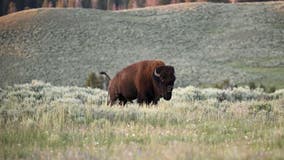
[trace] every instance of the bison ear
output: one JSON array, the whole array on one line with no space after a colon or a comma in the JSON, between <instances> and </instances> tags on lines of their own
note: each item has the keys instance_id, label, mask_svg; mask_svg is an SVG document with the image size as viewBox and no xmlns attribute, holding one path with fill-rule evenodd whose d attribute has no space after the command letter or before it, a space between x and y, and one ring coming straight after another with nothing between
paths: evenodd
<instances>
[{"instance_id":1,"label":"bison ear","mask_svg":"<svg viewBox=\"0 0 284 160\"><path fill-rule=\"evenodd\" d=\"M163 69L164 66L160 66L155 68L156 73L160 74Z\"/></svg>"},{"instance_id":2,"label":"bison ear","mask_svg":"<svg viewBox=\"0 0 284 160\"><path fill-rule=\"evenodd\" d=\"M172 69L175 74L175 70L173 66L170 66Z\"/></svg>"},{"instance_id":3,"label":"bison ear","mask_svg":"<svg viewBox=\"0 0 284 160\"><path fill-rule=\"evenodd\" d=\"M168 71L174 73L175 73L175 70L173 66L168 65L167 68Z\"/></svg>"}]
</instances>

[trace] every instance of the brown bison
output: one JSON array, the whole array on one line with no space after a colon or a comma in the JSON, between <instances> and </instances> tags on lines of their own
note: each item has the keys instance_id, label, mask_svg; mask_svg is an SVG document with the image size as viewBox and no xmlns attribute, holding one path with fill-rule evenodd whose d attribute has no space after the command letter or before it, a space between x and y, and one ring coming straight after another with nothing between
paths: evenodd
<instances>
[{"instance_id":1,"label":"brown bison","mask_svg":"<svg viewBox=\"0 0 284 160\"><path fill-rule=\"evenodd\" d=\"M104 72L100 73L107 76L110 81L108 88L109 98L108 104L113 105L118 98L119 104L124 105L129 101L130 102L137 98L137 102L140 104L144 103L149 104L151 103L156 104L162 96L166 100L171 100L172 92L175 80L175 74L174 67L166 65L163 61L157 60L147 60L141 61L130 65L118 72L114 78L110 80L110 77Z\"/></svg>"}]
</instances>

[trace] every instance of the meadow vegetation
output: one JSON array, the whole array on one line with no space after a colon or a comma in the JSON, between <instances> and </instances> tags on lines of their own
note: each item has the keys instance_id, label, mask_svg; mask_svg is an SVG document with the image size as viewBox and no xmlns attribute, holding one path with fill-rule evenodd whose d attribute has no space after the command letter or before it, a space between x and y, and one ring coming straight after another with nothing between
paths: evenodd
<instances>
[{"instance_id":1,"label":"meadow vegetation","mask_svg":"<svg viewBox=\"0 0 284 160\"><path fill-rule=\"evenodd\" d=\"M0 159L282 159L284 155L283 151L284 143L284 90L278 90L273 93L266 93L260 87L252 90L247 87L242 87L224 90L216 89L201 89L190 86L183 88L174 89L172 101L162 101L156 106L140 106L135 103L124 106L116 106L110 107L106 105L107 92L99 89L72 87L59 87L38 81L34 81L29 84L17 85L0 90Z\"/></svg>"},{"instance_id":2,"label":"meadow vegetation","mask_svg":"<svg viewBox=\"0 0 284 160\"><path fill-rule=\"evenodd\" d=\"M284 88L284 71L283 67L284 61L284 47L283 43L284 35L284 1L277 2L241 3L232 4L214 3L188 3L114 12L80 8L70 9L61 8L53 9L43 8L23 11L8 15L0 18L0 66L4 66L0 70L0 88L8 85L29 83L32 79L36 79L51 83L58 86L84 86L88 74L92 72L97 73L104 71L112 77L126 66L135 62L147 59L161 59L167 64L175 67L177 79L175 85L180 87L206 85L218 83L227 79L236 84L247 84L251 81L270 87L274 86L278 89Z\"/></svg>"},{"instance_id":3,"label":"meadow vegetation","mask_svg":"<svg viewBox=\"0 0 284 160\"><path fill-rule=\"evenodd\" d=\"M283 50L284 2L268 2L266 3L225 4L209 3L191 3L135 10L114 12L82 9L35 9L0 17L0 67L0 114L0 159L125 159L129 160L136 159L171 159L284 159L284 88ZM171 65L175 66L177 79L171 102L162 100L155 106L148 106L132 103L125 106L107 106L107 92L96 87L105 88L95 73L106 71L112 77L121 69L129 64L143 59L160 59ZM191 86L209 86L213 84L215 88L199 88ZM49 82L53 85L39 81L30 81L34 78ZM71 87L71 86L88 86L91 88Z\"/></svg>"}]
</instances>

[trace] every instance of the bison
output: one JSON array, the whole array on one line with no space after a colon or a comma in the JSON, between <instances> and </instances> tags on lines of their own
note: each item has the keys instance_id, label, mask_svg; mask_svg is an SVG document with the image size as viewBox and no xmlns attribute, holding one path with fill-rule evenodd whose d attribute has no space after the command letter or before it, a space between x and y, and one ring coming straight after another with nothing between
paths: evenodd
<instances>
[{"instance_id":1,"label":"bison","mask_svg":"<svg viewBox=\"0 0 284 160\"><path fill-rule=\"evenodd\" d=\"M152 103L152 104L156 104L162 96L166 100L171 100L172 92L175 80L176 79L174 67L167 65L162 61L158 60L144 60L146 61L141 61L130 65L123 69L119 72L111 80L106 72L99 72L105 75L110 80L108 88L109 99L108 104L113 105L118 99L120 105L126 105L127 101L132 102L132 100L137 99L138 104L142 104L144 103L148 105Z\"/></svg>"}]
</instances>

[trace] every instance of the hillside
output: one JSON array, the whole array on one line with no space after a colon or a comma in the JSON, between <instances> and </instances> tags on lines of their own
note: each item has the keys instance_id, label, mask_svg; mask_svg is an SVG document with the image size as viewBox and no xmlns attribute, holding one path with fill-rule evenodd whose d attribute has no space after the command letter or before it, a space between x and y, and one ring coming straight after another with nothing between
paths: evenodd
<instances>
[{"instance_id":1,"label":"hillside","mask_svg":"<svg viewBox=\"0 0 284 160\"><path fill-rule=\"evenodd\" d=\"M228 79L235 83L246 83L250 81L262 82L267 85L275 85L279 88L284 88L284 2L268 2L262 3L224 4L210 3L191 3L115 12L89 9L37 9L14 13L0 18L0 67L0 87L20 83L29 82L33 79L43 80L55 85L72 85L83 86L88 74L93 71L97 72L104 70L112 76L123 67L136 61L147 59L162 59L168 64L176 66L177 86L198 85L216 83Z\"/></svg>"}]
</instances>

